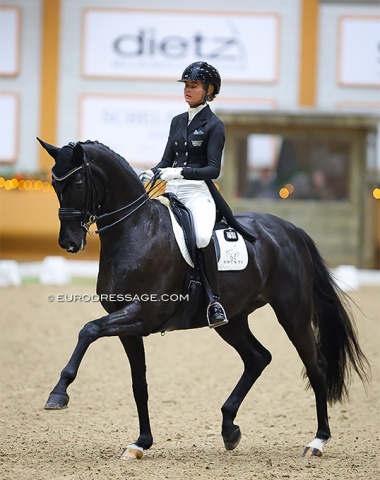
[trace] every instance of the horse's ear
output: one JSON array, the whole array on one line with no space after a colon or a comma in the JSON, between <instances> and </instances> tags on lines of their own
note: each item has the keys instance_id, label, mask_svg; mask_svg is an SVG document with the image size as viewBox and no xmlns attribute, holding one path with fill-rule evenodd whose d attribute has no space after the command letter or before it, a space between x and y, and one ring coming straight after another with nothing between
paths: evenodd
<instances>
[{"instance_id":1,"label":"horse's ear","mask_svg":"<svg viewBox=\"0 0 380 480\"><path fill-rule=\"evenodd\" d=\"M84 162L84 151L82 146L80 142L77 142L74 147L72 157L75 163L80 165L81 164Z\"/></svg>"},{"instance_id":2,"label":"horse's ear","mask_svg":"<svg viewBox=\"0 0 380 480\"><path fill-rule=\"evenodd\" d=\"M39 142L44 149L48 152L51 157L52 157L56 160L60 149L59 148L49 144L36 137Z\"/></svg>"}]
</instances>

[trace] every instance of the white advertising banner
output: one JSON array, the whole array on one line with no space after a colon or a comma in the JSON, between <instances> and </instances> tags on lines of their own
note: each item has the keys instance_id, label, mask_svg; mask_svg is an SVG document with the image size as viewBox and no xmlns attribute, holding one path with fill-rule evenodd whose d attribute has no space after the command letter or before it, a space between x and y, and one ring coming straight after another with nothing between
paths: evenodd
<instances>
[{"instance_id":1,"label":"white advertising banner","mask_svg":"<svg viewBox=\"0 0 380 480\"><path fill-rule=\"evenodd\" d=\"M342 17L339 24L340 44L339 73L339 82L344 85L361 86L375 86L380 87L380 17Z\"/></svg>"},{"instance_id":2,"label":"white advertising banner","mask_svg":"<svg viewBox=\"0 0 380 480\"><path fill-rule=\"evenodd\" d=\"M138 78L154 80L176 79L188 64L201 60L209 62L218 69L224 81L231 82L276 82L278 74L279 32L279 16L271 13L233 12L205 12L187 11L87 9L83 15L82 74L87 77L108 78Z\"/></svg>"},{"instance_id":3,"label":"white advertising banner","mask_svg":"<svg viewBox=\"0 0 380 480\"><path fill-rule=\"evenodd\" d=\"M152 167L161 160L169 133L170 123L173 117L187 110L187 106L185 102L177 97L156 97L102 94L85 94L80 98L79 113L79 141L96 140L108 146L123 157L134 167ZM210 106L217 113L217 107L223 110L240 108L243 103L245 108L272 109L275 104L270 100L239 99L218 100Z\"/></svg>"},{"instance_id":4,"label":"white advertising banner","mask_svg":"<svg viewBox=\"0 0 380 480\"><path fill-rule=\"evenodd\" d=\"M19 102L19 98L17 93L9 92L2 92L0 95L0 110L1 114L0 119L0 163L10 163L16 161L17 151L17 132L18 114L19 110L18 106Z\"/></svg>"},{"instance_id":5,"label":"white advertising banner","mask_svg":"<svg viewBox=\"0 0 380 480\"><path fill-rule=\"evenodd\" d=\"M10 7L0 7L0 44L1 48L0 61L0 76L13 76L17 74L19 69L19 46L20 38L19 40L20 30L19 26L20 20L20 11L18 8Z\"/></svg>"},{"instance_id":6,"label":"white advertising banner","mask_svg":"<svg viewBox=\"0 0 380 480\"><path fill-rule=\"evenodd\" d=\"M113 95L84 95L80 101L80 107L79 136L81 140L97 140L113 149L117 153L124 157L132 166L145 165L153 166L161 159L168 137L170 124L172 117L185 110L183 101L178 99L164 98L159 100L147 97Z\"/></svg>"}]
</instances>

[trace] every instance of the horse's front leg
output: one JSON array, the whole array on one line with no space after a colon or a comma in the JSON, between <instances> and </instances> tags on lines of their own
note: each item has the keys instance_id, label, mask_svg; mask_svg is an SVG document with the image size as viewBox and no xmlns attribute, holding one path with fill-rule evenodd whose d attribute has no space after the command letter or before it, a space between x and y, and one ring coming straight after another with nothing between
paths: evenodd
<instances>
[{"instance_id":1,"label":"horse's front leg","mask_svg":"<svg viewBox=\"0 0 380 480\"><path fill-rule=\"evenodd\" d=\"M134 443L126 447L123 451L120 458L123 459L135 458L140 459L145 449L149 449L152 445L153 441L150 424L148 409L148 388L146 380L146 367L144 345L142 337L132 336L121 336L120 338L130 363L133 393L137 408L140 428L140 434L138 440Z\"/></svg>"},{"instance_id":2,"label":"horse's front leg","mask_svg":"<svg viewBox=\"0 0 380 480\"><path fill-rule=\"evenodd\" d=\"M90 344L99 338L106 336L135 335L140 336L146 334L143 329L141 308L138 302L134 302L117 311L86 324L79 333L78 341L73 353L68 363L62 371L58 382L52 391L45 405L45 409L50 410L57 410L67 408L69 401L69 397L67 393L67 387L75 380L81 362Z\"/></svg>"}]
</instances>

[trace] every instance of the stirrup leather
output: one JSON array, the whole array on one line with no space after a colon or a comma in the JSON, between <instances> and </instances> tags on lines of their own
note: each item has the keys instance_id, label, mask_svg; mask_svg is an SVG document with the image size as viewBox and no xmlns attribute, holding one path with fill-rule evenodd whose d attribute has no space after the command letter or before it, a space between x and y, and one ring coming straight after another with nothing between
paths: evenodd
<instances>
[{"instance_id":1,"label":"stirrup leather","mask_svg":"<svg viewBox=\"0 0 380 480\"><path fill-rule=\"evenodd\" d=\"M218 301L216 301L209 304L207 308L207 312L206 312L208 324L210 328L215 328L223 325L229 322L228 321L224 308ZM211 321L210 314L210 310L213 306L220 310L220 313L223 318L217 321L213 322Z\"/></svg>"}]
</instances>

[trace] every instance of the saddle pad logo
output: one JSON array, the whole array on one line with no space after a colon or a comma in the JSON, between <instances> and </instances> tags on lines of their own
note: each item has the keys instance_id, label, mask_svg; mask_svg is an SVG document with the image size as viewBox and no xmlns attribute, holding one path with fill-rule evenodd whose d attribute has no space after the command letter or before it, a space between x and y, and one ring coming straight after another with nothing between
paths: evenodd
<instances>
[{"instance_id":1,"label":"saddle pad logo","mask_svg":"<svg viewBox=\"0 0 380 480\"><path fill-rule=\"evenodd\" d=\"M203 141L204 140L191 140L192 146L195 147L200 147L202 145Z\"/></svg>"},{"instance_id":2,"label":"saddle pad logo","mask_svg":"<svg viewBox=\"0 0 380 480\"><path fill-rule=\"evenodd\" d=\"M229 228L231 229L227 229L223 230L224 232L224 237L226 241L230 242L234 242L238 241L238 234L236 230Z\"/></svg>"},{"instance_id":3,"label":"saddle pad logo","mask_svg":"<svg viewBox=\"0 0 380 480\"><path fill-rule=\"evenodd\" d=\"M243 270L248 265L248 254L246 245L241 235L233 229L229 229L225 230L216 230L216 236L218 241L220 252L220 258L218 262L218 271L232 271ZM231 235L237 239L232 241L231 242ZM227 237L226 237L226 233L228 233ZM229 237L228 240L226 238Z\"/></svg>"}]
</instances>

